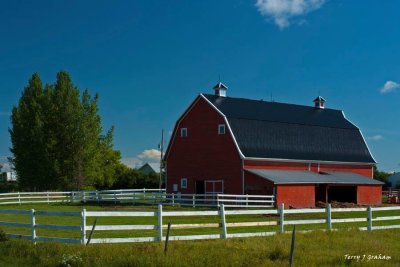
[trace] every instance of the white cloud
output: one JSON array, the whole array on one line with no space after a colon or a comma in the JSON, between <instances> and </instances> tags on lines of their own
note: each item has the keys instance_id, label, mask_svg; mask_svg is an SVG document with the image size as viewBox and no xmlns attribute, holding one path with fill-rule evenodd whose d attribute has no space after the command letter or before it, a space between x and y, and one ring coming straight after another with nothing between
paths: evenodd
<instances>
[{"instance_id":1,"label":"white cloud","mask_svg":"<svg viewBox=\"0 0 400 267\"><path fill-rule=\"evenodd\" d=\"M288 27L291 23L291 19L294 17L301 16L320 8L325 2L325 0L257 0L255 5L260 13L265 17L272 18L277 26L281 29ZM305 22L302 20L302 24Z\"/></svg>"},{"instance_id":2,"label":"white cloud","mask_svg":"<svg viewBox=\"0 0 400 267\"><path fill-rule=\"evenodd\" d=\"M137 156L141 159L146 159L155 160L155 159L159 160L161 155L161 152L159 150L155 149L148 149L150 150L145 150L140 154Z\"/></svg>"},{"instance_id":3,"label":"white cloud","mask_svg":"<svg viewBox=\"0 0 400 267\"><path fill-rule=\"evenodd\" d=\"M122 158L121 161L122 163L131 168L139 168L144 164L142 160L141 160L136 157L125 157L127 158Z\"/></svg>"},{"instance_id":4,"label":"white cloud","mask_svg":"<svg viewBox=\"0 0 400 267\"><path fill-rule=\"evenodd\" d=\"M378 134L379 135L376 135L368 137L368 139L374 141L378 141L383 140L383 136Z\"/></svg>"},{"instance_id":5,"label":"white cloud","mask_svg":"<svg viewBox=\"0 0 400 267\"><path fill-rule=\"evenodd\" d=\"M387 81L386 82L382 88L380 90L381 93L387 93L397 90L400 86L400 84L393 81L389 81L391 80Z\"/></svg>"},{"instance_id":6,"label":"white cloud","mask_svg":"<svg viewBox=\"0 0 400 267\"><path fill-rule=\"evenodd\" d=\"M145 164L146 163L152 164L154 163L159 164L161 152L159 150L155 149L147 149L142 152L136 156L134 157L129 157L123 158L121 159L122 163L126 165L131 168L139 168Z\"/></svg>"}]
</instances>

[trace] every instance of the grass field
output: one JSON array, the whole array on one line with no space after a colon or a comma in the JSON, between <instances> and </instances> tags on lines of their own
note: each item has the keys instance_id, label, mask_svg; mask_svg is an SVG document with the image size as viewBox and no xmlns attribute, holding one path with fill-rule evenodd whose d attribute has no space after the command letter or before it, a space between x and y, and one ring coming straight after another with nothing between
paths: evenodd
<instances>
[{"instance_id":1,"label":"grass field","mask_svg":"<svg viewBox=\"0 0 400 267\"><path fill-rule=\"evenodd\" d=\"M25 266L152 266L265 266L288 266L289 251L291 235L286 234L276 236L219 240L195 241L179 241L171 242L166 256L163 252L163 243L109 244L102 244L85 246L48 243L40 243L34 246L30 241L17 240L0 242L0 266L10 266L14 267ZM398 230L389 230L370 232L361 232L356 230L344 231L332 232L315 232L296 235L296 244L294 262L294 266L400 266L400 246ZM347 259L344 255L360 256L360 261ZM378 255L390 257L390 259L371 259L371 256L380 256Z\"/></svg>"}]
</instances>

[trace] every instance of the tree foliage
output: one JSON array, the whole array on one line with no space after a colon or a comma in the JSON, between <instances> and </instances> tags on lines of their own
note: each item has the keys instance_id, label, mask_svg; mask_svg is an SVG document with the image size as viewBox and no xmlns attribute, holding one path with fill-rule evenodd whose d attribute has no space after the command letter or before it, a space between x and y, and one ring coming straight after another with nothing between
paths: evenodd
<instances>
[{"instance_id":1,"label":"tree foliage","mask_svg":"<svg viewBox=\"0 0 400 267\"><path fill-rule=\"evenodd\" d=\"M113 189L138 188L158 188L159 179L158 174L154 173L145 174L141 171L134 169L132 169L126 166L121 164L117 169L116 167L115 178L116 176L115 182L113 185Z\"/></svg>"},{"instance_id":2,"label":"tree foliage","mask_svg":"<svg viewBox=\"0 0 400 267\"><path fill-rule=\"evenodd\" d=\"M12 146L11 151L14 156L12 160L18 176L19 184L22 189L37 190L62 190L75 189L79 190L86 187L96 187L100 188L109 187L113 183L114 171L120 160L120 152L113 149L113 128L108 131L106 135L102 135L101 118L99 114L97 93L93 98L86 89L81 95L79 90L73 83L68 73L62 71L57 74L57 81L52 85L43 86L38 73L33 74L22 94L17 106L13 108L11 117L12 127L9 131L11 136Z\"/></svg>"},{"instance_id":3,"label":"tree foliage","mask_svg":"<svg viewBox=\"0 0 400 267\"><path fill-rule=\"evenodd\" d=\"M385 183L387 187L388 184L388 182L387 178L392 174L382 171L378 170L378 169L375 165L374 168L374 179L376 179L381 181Z\"/></svg>"}]
</instances>

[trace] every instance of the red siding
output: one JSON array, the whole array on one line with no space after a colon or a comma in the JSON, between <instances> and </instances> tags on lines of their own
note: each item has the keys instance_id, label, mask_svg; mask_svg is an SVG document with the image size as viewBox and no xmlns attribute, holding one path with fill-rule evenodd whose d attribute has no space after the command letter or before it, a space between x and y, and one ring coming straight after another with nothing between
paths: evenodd
<instances>
[{"instance_id":1,"label":"red siding","mask_svg":"<svg viewBox=\"0 0 400 267\"><path fill-rule=\"evenodd\" d=\"M328 171L347 172L352 172L369 178L373 178L373 166L371 165L354 165L326 164L321 164L320 167L320 171Z\"/></svg>"},{"instance_id":2,"label":"red siding","mask_svg":"<svg viewBox=\"0 0 400 267\"><path fill-rule=\"evenodd\" d=\"M357 187L357 204L366 205L377 205L381 204L382 188L382 186L372 185L360 185L358 186Z\"/></svg>"},{"instance_id":3,"label":"red siding","mask_svg":"<svg viewBox=\"0 0 400 267\"><path fill-rule=\"evenodd\" d=\"M282 170L310 170L314 172L318 172L318 163L309 163L285 162L265 161L245 160L245 168L267 169ZM372 172L373 167L372 165L348 164L333 164L321 163L319 167L319 171L328 171L347 172L351 172L371 178L372 178L373 170Z\"/></svg>"},{"instance_id":4,"label":"red siding","mask_svg":"<svg viewBox=\"0 0 400 267\"><path fill-rule=\"evenodd\" d=\"M173 184L178 184L180 193L195 193L195 180L224 180L224 193L242 194L242 162L236 147L227 127L224 135L218 135L218 124L225 124L224 118L210 105L203 98L199 97L192 107L178 124L174 131L167 159L167 191L171 193ZM180 178L188 178L188 189L180 189ZM188 136L184 138L179 136L181 127L187 128Z\"/></svg>"},{"instance_id":5,"label":"red siding","mask_svg":"<svg viewBox=\"0 0 400 267\"><path fill-rule=\"evenodd\" d=\"M283 204L284 202L285 208L293 207L295 208L308 207L315 207L315 185L311 184L307 185L277 185L277 196L276 203L279 208L282 202Z\"/></svg>"}]
</instances>

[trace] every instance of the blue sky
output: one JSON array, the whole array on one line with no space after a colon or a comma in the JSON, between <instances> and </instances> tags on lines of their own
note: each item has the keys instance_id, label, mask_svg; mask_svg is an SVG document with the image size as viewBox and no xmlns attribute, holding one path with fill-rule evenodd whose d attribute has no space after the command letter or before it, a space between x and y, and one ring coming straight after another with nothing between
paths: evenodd
<instances>
[{"instance_id":1,"label":"blue sky","mask_svg":"<svg viewBox=\"0 0 400 267\"><path fill-rule=\"evenodd\" d=\"M162 129L166 130L167 140L177 118L199 93L210 93L219 76L229 88L228 95L258 99L270 99L272 93L274 101L310 105L319 92L327 101L327 107L344 110L347 117L360 127L380 169L388 171L400 171L400 108L400 66L399 1L313 0L293 0L153 1L3 1L0 10L0 162L9 155L10 140L8 132L10 111L33 72L39 72L43 82L53 83L58 70L68 70L77 86L100 94L100 109L105 129L115 125L115 148L121 150L124 161L131 165L154 160Z\"/></svg>"}]
</instances>

